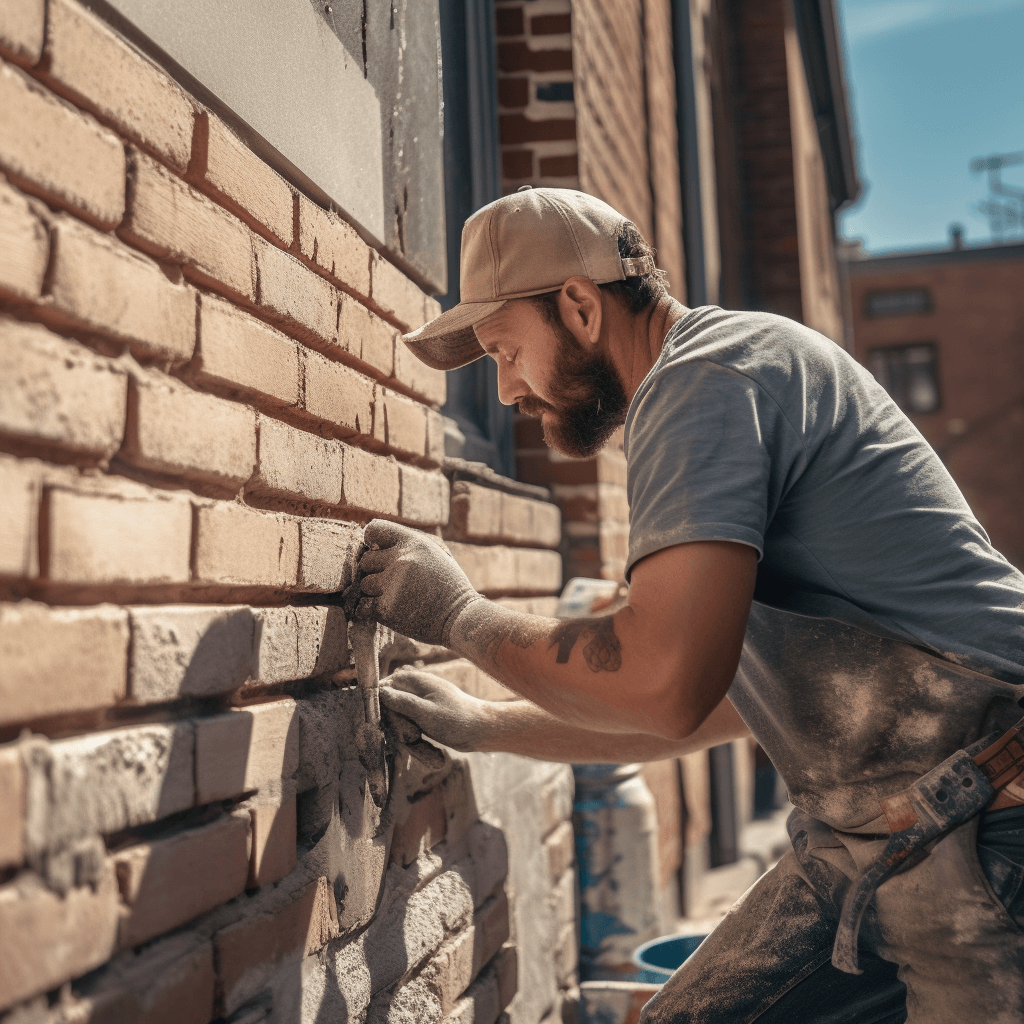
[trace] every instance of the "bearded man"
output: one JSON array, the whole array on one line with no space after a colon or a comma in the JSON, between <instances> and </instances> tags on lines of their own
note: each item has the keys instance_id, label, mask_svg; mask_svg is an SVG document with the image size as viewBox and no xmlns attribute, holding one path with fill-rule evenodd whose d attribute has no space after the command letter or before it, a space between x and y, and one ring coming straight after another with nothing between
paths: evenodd
<instances>
[{"instance_id":1,"label":"bearded man","mask_svg":"<svg viewBox=\"0 0 1024 1024\"><path fill-rule=\"evenodd\" d=\"M756 884L644 1010L644 1022L912 1021L918 1024L1024 1021L1024 732L1017 729L1024 686L1024 578L993 547L935 453L872 377L832 341L774 314L685 308L668 296L649 249L631 224L603 202L568 189L527 189L492 203L467 221L462 240L462 303L404 339L424 363L450 369L487 354L497 361L500 400L540 418L548 445L567 456L590 457L624 423L630 522L628 605L604 618L562 621L521 614L482 598L438 541L410 529L377 520L366 527L359 611L417 640L443 645L474 662L523 698L505 704L478 702L426 672L402 671L380 699L456 750L496 750L567 762L616 762L663 758L752 734L773 760L796 808L789 821L793 849Z\"/></svg>"}]
</instances>

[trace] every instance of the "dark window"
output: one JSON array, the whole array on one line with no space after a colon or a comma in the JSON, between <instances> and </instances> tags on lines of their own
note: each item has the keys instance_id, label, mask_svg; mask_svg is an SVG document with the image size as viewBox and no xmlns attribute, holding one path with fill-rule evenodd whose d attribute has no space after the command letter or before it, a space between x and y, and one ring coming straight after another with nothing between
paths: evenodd
<instances>
[{"instance_id":1,"label":"dark window","mask_svg":"<svg viewBox=\"0 0 1024 1024\"><path fill-rule=\"evenodd\" d=\"M570 102L574 100L574 86L572 81L566 82L553 82L538 84L536 88L536 93L538 101L553 102Z\"/></svg>"},{"instance_id":2,"label":"dark window","mask_svg":"<svg viewBox=\"0 0 1024 1024\"><path fill-rule=\"evenodd\" d=\"M462 226L473 212L501 196L500 138L498 129L494 11L490 0L440 0L443 75L445 200L448 265L448 293L440 298L443 309L451 309L459 300L459 263ZM492 359L484 358L448 373L448 399L442 411L457 424L459 433L448 432L445 453L473 461L483 462L501 474L512 477L515 469L511 410L498 401L496 367Z\"/></svg>"},{"instance_id":3,"label":"dark window","mask_svg":"<svg viewBox=\"0 0 1024 1024\"><path fill-rule=\"evenodd\" d=\"M887 290L870 292L866 295L864 310L867 317L881 317L930 313L933 309L932 297L929 290L922 288Z\"/></svg>"},{"instance_id":4,"label":"dark window","mask_svg":"<svg viewBox=\"0 0 1024 1024\"><path fill-rule=\"evenodd\" d=\"M869 349L866 366L904 412L927 413L936 411L940 405L936 345L929 343L906 346Z\"/></svg>"}]
</instances>

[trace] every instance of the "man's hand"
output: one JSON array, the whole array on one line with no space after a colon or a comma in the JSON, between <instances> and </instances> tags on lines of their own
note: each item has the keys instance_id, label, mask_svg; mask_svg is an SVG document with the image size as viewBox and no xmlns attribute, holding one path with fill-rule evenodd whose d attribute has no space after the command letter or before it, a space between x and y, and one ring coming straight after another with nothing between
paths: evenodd
<instances>
[{"instance_id":1,"label":"man's hand","mask_svg":"<svg viewBox=\"0 0 1024 1024\"><path fill-rule=\"evenodd\" d=\"M380 701L391 711L401 715L415 723L427 737L459 751L479 750L486 748L492 703L468 696L453 684L425 670L408 667L402 667L389 677L390 686L381 686Z\"/></svg>"},{"instance_id":2,"label":"man's hand","mask_svg":"<svg viewBox=\"0 0 1024 1024\"><path fill-rule=\"evenodd\" d=\"M357 617L372 618L401 634L424 643L447 646L453 625L461 613L472 603L483 599L475 590L454 558L438 541L410 528L382 520L373 520L364 529L364 539L370 550L364 553L359 564L362 597L357 608Z\"/></svg>"}]
</instances>

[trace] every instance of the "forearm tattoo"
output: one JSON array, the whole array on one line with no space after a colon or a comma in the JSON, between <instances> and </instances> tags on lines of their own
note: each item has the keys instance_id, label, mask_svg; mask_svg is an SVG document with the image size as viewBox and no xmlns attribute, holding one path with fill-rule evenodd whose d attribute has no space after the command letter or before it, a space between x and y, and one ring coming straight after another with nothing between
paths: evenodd
<instances>
[{"instance_id":1,"label":"forearm tattoo","mask_svg":"<svg viewBox=\"0 0 1024 1024\"><path fill-rule=\"evenodd\" d=\"M614 628L614 617L610 615L594 618L570 620L559 626L552 635L549 650L557 647L556 663L566 664L578 640L586 634L591 638L583 649L584 659L592 672L618 671L622 664L620 643Z\"/></svg>"}]
</instances>

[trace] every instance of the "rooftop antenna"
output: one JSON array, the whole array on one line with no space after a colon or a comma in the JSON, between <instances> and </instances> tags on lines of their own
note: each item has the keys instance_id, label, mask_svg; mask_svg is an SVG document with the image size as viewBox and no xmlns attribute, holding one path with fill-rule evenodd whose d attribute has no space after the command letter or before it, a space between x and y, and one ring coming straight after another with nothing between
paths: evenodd
<instances>
[{"instance_id":1,"label":"rooftop antenna","mask_svg":"<svg viewBox=\"0 0 1024 1024\"><path fill-rule=\"evenodd\" d=\"M1005 154L998 154L971 159L969 166L972 173L987 172L990 197L978 204L979 211L988 216L992 237L1001 241L1007 233L1011 235L1024 230L1024 190L1007 185L1001 179L1002 168L1024 164L1024 151Z\"/></svg>"}]
</instances>

